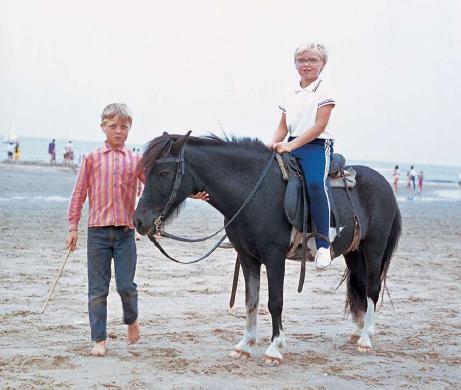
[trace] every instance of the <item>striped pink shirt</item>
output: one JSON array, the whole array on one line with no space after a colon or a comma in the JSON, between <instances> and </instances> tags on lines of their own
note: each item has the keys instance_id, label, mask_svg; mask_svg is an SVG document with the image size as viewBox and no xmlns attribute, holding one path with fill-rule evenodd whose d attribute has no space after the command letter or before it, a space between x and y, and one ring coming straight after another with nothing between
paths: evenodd
<instances>
[{"instance_id":1,"label":"striped pink shirt","mask_svg":"<svg viewBox=\"0 0 461 390\"><path fill-rule=\"evenodd\" d=\"M134 227L132 219L134 212L138 179L144 181L139 165L141 157L125 148L112 149L106 141L105 146L90 153L86 156L81 166L70 201L68 212L69 231L77 230L81 215L81 211L87 196L89 197L89 211L88 226L128 226L133 229Z\"/></svg>"}]
</instances>

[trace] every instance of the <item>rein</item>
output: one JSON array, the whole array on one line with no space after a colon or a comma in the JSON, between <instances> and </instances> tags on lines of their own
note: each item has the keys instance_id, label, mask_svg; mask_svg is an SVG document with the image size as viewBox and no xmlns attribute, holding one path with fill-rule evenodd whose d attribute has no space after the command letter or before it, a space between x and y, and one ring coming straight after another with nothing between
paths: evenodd
<instances>
[{"instance_id":1,"label":"rein","mask_svg":"<svg viewBox=\"0 0 461 390\"><path fill-rule=\"evenodd\" d=\"M156 160L156 164L177 162L177 169L175 179L170 197L168 201L157 218L155 219L152 227L147 235L148 237L161 252L163 254L172 261L183 264L190 264L198 262L206 258L214 252L224 240L227 236L226 234L219 240L209 252L199 258L186 262L179 261L168 255L155 238L153 232L154 228L158 230L163 222L166 214L176 198L179 187L181 182L181 178L185 170L185 163L183 155L183 150L182 148L178 158L165 158ZM266 165L258 180L242 205L233 216L221 229L210 235L202 238L192 239L176 236L163 231L160 232L162 236L183 242L199 242L207 240L215 236L220 232L227 228L237 217L251 200L259 188L268 172L277 152L273 152L268 160Z\"/></svg>"}]
</instances>

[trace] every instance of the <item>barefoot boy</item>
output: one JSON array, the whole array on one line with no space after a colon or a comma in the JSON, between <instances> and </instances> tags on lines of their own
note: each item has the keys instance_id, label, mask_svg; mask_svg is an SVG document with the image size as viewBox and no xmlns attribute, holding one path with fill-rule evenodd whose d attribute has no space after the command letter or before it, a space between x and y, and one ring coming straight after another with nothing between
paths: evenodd
<instances>
[{"instance_id":1,"label":"barefoot boy","mask_svg":"<svg viewBox=\"0 0 461 390\"><path fill-rule=\"evenodd\" d=\"M107 139L102 147L88 154L84 159L74 187L68 211L69 233L67 241L68 249L75 250L78 238L77 231L83 205L87 196L89 197L89 214L87 247L88 269L88 308L91 331L91 339L96 343L91 353L97 356L104 356L106 351L107 298L111 274L111 262L114 258L116 286L122 301L124 323L128 325L128 341L132 343L137 342L140 334L138 320L138 301L137 286L134 282L137 257L134 232L133 217L138 179L142 179L139 168L140 156L124 147L132 122L132 114L125 104L114 103L107 106L102 113L101 127Z\"/></svg>"}]
</instances>

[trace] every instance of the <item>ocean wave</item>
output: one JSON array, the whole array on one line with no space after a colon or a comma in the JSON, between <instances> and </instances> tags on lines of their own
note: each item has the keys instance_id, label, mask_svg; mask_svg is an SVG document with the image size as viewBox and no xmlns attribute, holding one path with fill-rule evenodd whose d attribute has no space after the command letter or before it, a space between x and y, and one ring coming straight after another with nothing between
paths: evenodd
<instances>
[{"instance_id":1,"label":"ocean wave","mask_svg":"<svg viewBox=\"0 0 461 390\"><path fill-rule=\"evenodd\" d=\"M457 202L461 201L461 196L455 197L454 195L453 197L431 196L426 197L424 196L420 197L417 195L413 196L406 196L408 197L400 196L396 197L397 202L451 202Z\"/></svg>"},{"instance_id":2,"label":"ocean wave","mask_svg":"<svg viewBox=\"0 0 461 390\"><path fill-rule=\"evenodd\" d=\"M453 200L461 200L461 190L459 189L455 190L451 190L447 189L448 190L436 190L435 193L437 196L443 198Z\"/></svg>"},{"instance_id":3,"label":"ocean wave","mask_svg":"<svg viewBox=\"0 0 461 390\"><path fill-rule=\"evenodd\" d=\"M13 196L8 198L2 197L0 197L0 202L8 202L14 200L29 201L33 201L54 202L68 202L70 198L69 197L55 196L26 196L16 195L18 196Z\"/></svg>"}]
</instances>

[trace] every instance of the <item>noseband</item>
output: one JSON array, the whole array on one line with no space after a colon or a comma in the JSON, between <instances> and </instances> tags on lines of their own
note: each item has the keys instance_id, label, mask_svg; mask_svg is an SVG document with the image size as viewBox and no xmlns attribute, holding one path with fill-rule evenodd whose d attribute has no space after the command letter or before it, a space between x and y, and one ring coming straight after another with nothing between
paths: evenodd
<instances>
[{"instance_id":1,"label":"noseband","mask_svg":"<svg viewBox=\"0 0 461 390\"><path fill-rule=\"evenodd\" d=\"M156 161L156 165L171 163L177 163L176 173L171 194L170 195L169 199L163 208L158 217L154 220L153 225L148 234L149 236L152 235L152 230L154 229L159 230L163 222L165 217L169 211L175 200L181 183L182 176L185 170L184 155L184 150L182 147L179 154L177 158L172 157L157 159Z\"/></svg>"}]
</instances>

